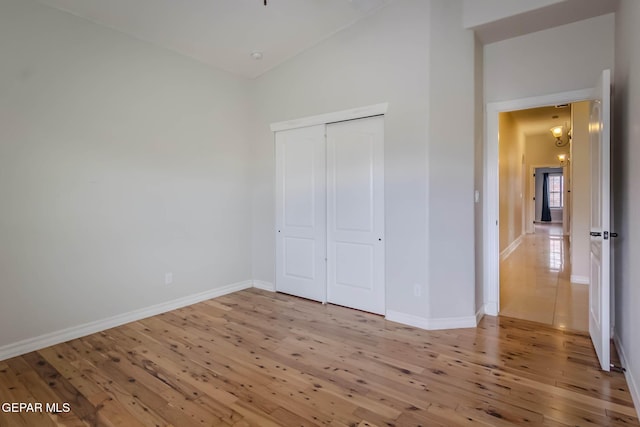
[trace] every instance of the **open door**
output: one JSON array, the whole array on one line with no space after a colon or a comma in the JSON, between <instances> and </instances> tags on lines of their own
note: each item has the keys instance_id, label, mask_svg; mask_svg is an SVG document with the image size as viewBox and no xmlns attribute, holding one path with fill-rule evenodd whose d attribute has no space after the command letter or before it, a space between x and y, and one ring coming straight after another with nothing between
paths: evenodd
<instances>
[{"instance_id":1,"label":"open door","mask_svg":"<svg viewBox=\"0 0 640 427\"><path fill-rule=\"evenodd\" d=\"M591 169L590 272L589 317L589 330L602 370L610 371L610 206L610 104L611 82L610 70L604 70L596 88L595 98L590 105L589 135L590 139Z\"/></svg>"}]
</instances>

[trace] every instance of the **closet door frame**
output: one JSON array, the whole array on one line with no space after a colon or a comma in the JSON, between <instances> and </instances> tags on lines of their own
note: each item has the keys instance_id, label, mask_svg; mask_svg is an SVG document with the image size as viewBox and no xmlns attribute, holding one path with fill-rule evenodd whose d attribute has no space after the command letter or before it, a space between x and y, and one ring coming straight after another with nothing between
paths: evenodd
<instances>
[{"instance_id":1,"label":"closet door frame","mask_svg":"<svg viewBox=\"0 0 640 427\"><path fill-rule=\"evenodd\" d=\"M388 109L388 103L380 103L367 106L312 116L291 120L273 123L270 126L271 131L275 132L292 129L324 124L325 125L330 123L357 119L386 114Z\"/></svg>"}]
</instances>

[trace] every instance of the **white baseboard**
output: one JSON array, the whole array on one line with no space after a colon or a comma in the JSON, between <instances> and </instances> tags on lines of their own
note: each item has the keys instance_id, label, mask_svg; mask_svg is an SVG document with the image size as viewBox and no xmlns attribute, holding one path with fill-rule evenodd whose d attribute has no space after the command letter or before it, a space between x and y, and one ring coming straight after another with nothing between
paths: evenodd
<instances>
[{"instance_id":1,"label":"white baseboard","mask_svg":"<svg viewBox=\"0 0 640 427\"><path fill-rule=\"evenodd\" d=\"M498 306L496 302L489 302L485 304L483 308L484 314L492 316L498 316Z\"/></svg>"},{"instance_id":2,"label":"white baseboard","mask_svg":"<svg viewBox=\"0 0 640 427\"><path fill-rule=\"evenodd\" d=\"M95 333L128 323L177 309L203 301L253 287L253 281L244 281L228 285L207 291L166 302L99 320L30 338L0 347L0 361L34 351L50 346Z\"/></svg>"},{"instance_id":3,"label":"white baseboard","mask_svg":"<svg viewBox=\"0 0 640 427\"><path fill-rule=\"evenodd\" d=\"M389 310L387 310L385 318L388 320L423 329L428 330L457 329L460 328L472 328L477 326L476 321L476 316L459 317L451 318L427 318Z\"/></svg>"},{"instance_id":4,"label":"white baseboard","mask_svg":"<svg viewBox=\"0 0 640 427\"><path fill-rule=\"evenodd\" d=\"M500 253L500 261L504 261L507 257L513 253L521 243L522 241L523 235L520 235L519 237L514 240L511 244Z\"/></svg>"},{"instance_id":5,"label":"white baseboard","mask_svg":"<svg viewBox=\"0 0 640 427\"><path fill-rule=\"evenodd\" d=\"M273 292L277 291L274 284L270 282L257 280L253 280L253 287L259 289L267 291Z\"/></svg>"},{"instance_id":6,"label":"white baseboard","mask_svg":"<svg viewBox=\"0 0 640 427\"><path fill-rule=\"evenodd\" d=\"M638 383L636 383L634 374L640 374L640 371L636 371L637 366L631 366L627 357L624 349L617 336L614 335L614 343L621 361L622 366L625 368L625 378L629 387L629 388L638 417L640 420L640 388Z\"/></svg>"},{"instance_id":7,"label":"white baseboard","mask_svg":"<svg viewBox=\"0 0 640 427\"><path fill-rule=\"evenodd\" d=\"M590 279L588 276L572 275L571 274L570 281L573 283L580 284L589 285L590 281Z\"/></svg>"},{"instance_id":8,"label":"white baseboard","mask_svg":"<svg viewBox=\"0 0 640 427\"><path fill-rule=\"evenodd\" d=\"M481 306L476 313L476 326L478 325L484 316L485 314L485 307L483 306Z\"/></svg>"}]
</instances>

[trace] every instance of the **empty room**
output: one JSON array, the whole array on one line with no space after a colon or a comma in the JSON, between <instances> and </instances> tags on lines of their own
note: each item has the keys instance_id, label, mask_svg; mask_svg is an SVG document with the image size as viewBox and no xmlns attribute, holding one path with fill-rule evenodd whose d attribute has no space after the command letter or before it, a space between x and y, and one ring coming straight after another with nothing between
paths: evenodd
<instances>
[{"instance_id":1,"label":"empty room","mask_svg":"<svg viewBox=\"0 0 640 427\"><path fill-rule=\"evenodd\" d=\"M0 426L456 426L461 425L640 426L640 272L639 173L633 162L640 159L640 28L640 3L632 0L167 0L0 0ZM541 296L529 269L502 265L507 257L532 263L521 251L526 246L553 264L556 283L581 292L579 324L555 313L556 288ZM518 111L533 111L548 106L557 117L535 128L546 150L565 158L539 161L524 148L528 133L506 132L501 118L511 117L518 129ZM554 218L541 225L532 196L546 191ZM535 230L557 230L545 253L538 251ZM527 175L537 167L555 166L545 184ZM505 296L505 279L526 297L517 303ZM541 315L530 315L534 301L550 302ZM563 253L547 254L554 239ZM565 125L556 140L549 126ZM504 156L506 139L515 147Z\"/></svg>"}]
</instances>

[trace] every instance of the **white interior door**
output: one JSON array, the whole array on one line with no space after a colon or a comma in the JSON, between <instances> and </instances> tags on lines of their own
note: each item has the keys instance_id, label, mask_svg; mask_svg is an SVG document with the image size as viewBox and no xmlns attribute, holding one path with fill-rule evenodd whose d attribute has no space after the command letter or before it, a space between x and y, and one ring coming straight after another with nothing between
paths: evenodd
<instances>
[{"instance_id":1,"label":"white interior door","mask_svg":"<svg viewBox=\"0 0 640 427\"><path fill-rule=\"evenodd\" d=\"M326 302L326 163L325 124L310 127L277 132L275 137L276 153L276 290L282 292L318 301Z\"/></svg>"},{"instance_id":2,"label":"white interior door","mask_svg":"<svg viewBox=\"0 0 640 427\"><path fill-rule=\"evenodd\" d=\"M589 322L589 331L603 371L610 371L610 239L609 235L610 229L610 96L611 90L610 71L605 69L596 87L596 98L591 103L589 129L591 157L591 184L590 265Z\"/></svg>"},{"instance_id":3,"label":"white interior door","mask_svg":"<svg viewBox=\"0 0 640 427\"><path fill-rule=\"evenodd\" d=\"M384 223L384 160L383 155L384 121L382 116L378 116L327 125L327 252L328 256L327 273L328 277L327 296L329 302L379 314L385 314Z\"/></svg>"}]
</instances>

